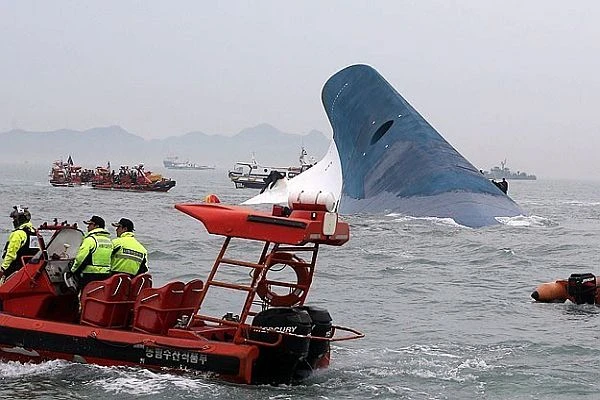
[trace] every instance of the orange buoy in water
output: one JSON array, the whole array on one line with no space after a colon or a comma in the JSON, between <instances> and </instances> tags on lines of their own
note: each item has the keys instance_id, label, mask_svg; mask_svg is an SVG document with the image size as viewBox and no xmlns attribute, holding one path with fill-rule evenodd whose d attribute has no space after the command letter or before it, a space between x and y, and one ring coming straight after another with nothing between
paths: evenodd
<instances>
[{"instance_id":1,"label":"orange buoy in water","mask_svg":"<svg viewBox=\"0 0 600 400\"><path fill-rule=\"evenodd\" d=\"M530 296L535 300L541 302L563 302L570 298L567 287L568 287L568 280L558 280L554 282L549 282L540 284L534 291Z\"/></svg>"},{"instance_id":2,"label":"orange buoy in water","mask_svg":"<svg viewBox=\"0 0 600 400\"><path fill-rule=\"evenodd\" d=\"M204 198L204 202L207 203L220 203L220 199L214 194L209 194Z\"/></svg>"}]
</instances>

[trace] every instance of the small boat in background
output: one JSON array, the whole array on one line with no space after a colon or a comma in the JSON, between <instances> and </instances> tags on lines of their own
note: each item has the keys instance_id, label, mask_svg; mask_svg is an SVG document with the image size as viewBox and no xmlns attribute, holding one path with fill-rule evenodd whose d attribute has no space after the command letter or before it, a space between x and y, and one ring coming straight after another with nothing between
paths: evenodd
<instances>
[{"instance_id":1,"label":"small boat in background","mask_svg":"<svg viewBox=\"0 0 600 400\"><path fill-rule=\"evenodd\" d=\"M152 191L157 192L166 192L176 185L176 181L169 178L165 178L159 174L155 174L150 171L145 171L143 164L139 164L132 167L126 166L121 166L119 172L117 173L109 168L97 167L95 175L92 184L92 189L113 190L120 190L142 192Z\"/></svg>"},{"instance_id":2,"label":"small boat in background","mask_svg":"<svg viewBox=\"0 0 600 400\"><path fill-rule=\"evenodd\" d=\"M211 170L215 169L215 166L201 165L187 161L183 162L179 160L177 156L168 157L163 160L163 164L165 168L169 169L186 170Z\"/></svg>"},{"instance_id":3,"label":"small boat in background","mask_svg":"<svg viewBox=\"0 0 600 400\"><path fill-rule=\"evenodd\" d=\"M67 161L57 160L53 162L49 175L49 181L52 186L59 187L72 187L82 185L91 184L94 176L94 171L89 169L85 169L80 166L74 164L71 156L69 156Z\"/></svg>"},{"instance_id":4,"label":"small boat in background","mask_svg":"<svg viewBox=\"0 0 600 400\"><path fill-rule=\"evenodd\" d=\"M276 174L282 178L284 177L290 179L298 175L312 167L316 163L312 160L308 160L306 151L303 147L299 159L299 166L279 167L258 165L253 152L251 161L247 162L240 161L236 163L233 169L228 172L229 179L234 183L236 188L245 188L262 189L266 186L273 175Z\"/></svg>"},{"instance_id":5,"label":"small boat in background","mask_svg":"<svg viewBox=\"0 0 600 400\"><path fill-rule=\"evenodd\" d=\"M500 179L504 178L510 180L535 180L537 179L536 175L530 174L523 172L519 171L513 172L506 166L506 159L500 162L500 167L495 166L488 171L483 171L485 176L490 179Z\"/></svg>"}]
</instances>

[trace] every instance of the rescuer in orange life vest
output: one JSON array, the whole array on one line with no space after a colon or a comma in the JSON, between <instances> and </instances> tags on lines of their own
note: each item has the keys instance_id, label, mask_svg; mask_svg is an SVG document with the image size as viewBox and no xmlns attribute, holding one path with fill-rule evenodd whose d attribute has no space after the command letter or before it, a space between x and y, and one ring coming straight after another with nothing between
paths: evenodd
<instances>
[{"instance_id":1,"label":"rescuer in orange life vest","mask_svg":"<svg viewBox=\"0 0 600 400\"><path fill-rule=\"evenodd\" d=\"M9 276L23 267L22 257L35 255L39 250L39 245L37 240L36 231L30 221L31 215L26 207L18 206L14 206L10 216L13 220L13 225L14 229L10 234L2 254L3 261L1 266L0 275L3 281Z\"/></svg>"}]
</instances>

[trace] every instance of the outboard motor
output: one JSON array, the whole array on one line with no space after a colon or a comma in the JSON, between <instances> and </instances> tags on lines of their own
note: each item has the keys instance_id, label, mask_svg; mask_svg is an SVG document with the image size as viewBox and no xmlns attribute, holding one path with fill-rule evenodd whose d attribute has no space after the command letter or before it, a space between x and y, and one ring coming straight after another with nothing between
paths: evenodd
<instances>
[{"instance_id":1,"label":"outboard motor","mask_svg":"<svg viewBox=\"0 0 600 400\"><path fill-rule=\"evenodd\" d=\"M596 279L595 275L588 273L579 274L575 273L570 275L568 282L568 294L575 300L576 304L594 304L596 295Z\"/></svg>"},{"instance_id":2,"label":"outboard motor","mask_svg":"<svg viewBox=\"0 0 600 400\"><path fill-rule=\"evenodd\" d=\"M295 376L299 379L304 379L310 375L315 369L325 368L329 365L330 347L330 342L326 340L313 339L316 337L329 338L333 337L334 331L332 324L332 319L329 313L326 309L313 306L302 306L297 309L306 310L311 318L312 322L311 336L314 337L310 340L308 356L303 364L299 367Z\"/></svg>"},{"instance_id":3,"label":"outboard motor","mask_svg":"<svg viewBox=\"0 0 600 400\"><path fill-rule=\"evenodd\" d=\"M253 370L253 383L274 384L288 384L292 382L298 365L304 363L308 355L310 341L309 337L302 337L287 335L283 335L281 343L277 347L260 346L260 353ZM307 311L298 308L280 307L274 307L256 314L251 325L258 327L270 328L277 332L288 333L304 336L311 333L311 319ZM249 337L253 340L269 343L275 343L280 335L274 332L266 332L252 331Z\"/></svg>"}]
</instances>

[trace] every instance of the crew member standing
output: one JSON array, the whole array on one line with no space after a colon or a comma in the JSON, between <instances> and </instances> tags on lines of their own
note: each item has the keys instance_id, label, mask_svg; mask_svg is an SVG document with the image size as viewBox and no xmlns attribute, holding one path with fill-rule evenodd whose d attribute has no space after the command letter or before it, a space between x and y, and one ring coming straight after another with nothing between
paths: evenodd
<instances>
[{"instance_id":1,"label":"crew member standing","mask_svg":"<svg viewBox=\"0 0 600 400\"><path fill-rule=\"evenodd\" d=\"M13 225L14 229L9 236L2 255L3 260L1 265L0 276L4 281L9 276L20 269L23 265L21 261L21 257L26 256L32 256L38 252L39 248L35 229L30 221L31 215L26 207L14 206L10 216L13 220Z\"/></svg>"},{"instance_id":2,"label":"crew member standing","mask_svg":"<svg viewBox=\"0 0 600 400\"><path fill-rule=\"evenodd\" d=\"M110 275L111 257L113 248L109 233L105 228L105 223L104 219L98 216L92 216L89 221L84 221L87 226L88 233L84 237L71 269L72 274L78 278L80 288L83 289L87 283L97 280L107 279Z\"/></svg>"},{"instance_id":3,"label":"crew member standing","mask_svg":"<svg viewBox=\"0 0 600 400\"><path fill-rule=\"evenodd\" d=\"M506 195L508 191L508 183L505 178L502 178L502 181L499 183L502 185L501 189Z\"/></svg>"},{"instance_id":4,"label":"crew member standing","mask_svg":"<svg viewBox=\"0 0 600 400\"><path fill-rule=\"evenodd\" d=\"M147 261L147 251L143 245L136 239L133 232L134 226L132 221L122 217L117 223L112 223L112 226L116 227L117 238L113 239L113 251L111 265L111 273L126 273L133 276L148 272Z\"/></svg>"}]
</instances>

